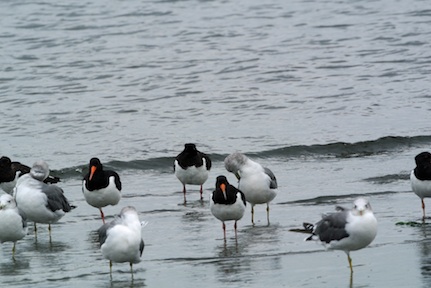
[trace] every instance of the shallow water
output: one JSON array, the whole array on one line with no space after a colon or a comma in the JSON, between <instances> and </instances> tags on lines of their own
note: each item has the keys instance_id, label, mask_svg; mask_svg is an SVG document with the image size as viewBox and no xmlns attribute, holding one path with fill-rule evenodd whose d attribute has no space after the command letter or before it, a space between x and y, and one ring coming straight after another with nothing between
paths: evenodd
<instances>
[{"instance_id":1,"label":"shallow water","mask_svg":"<svg viewBox=\"0 0 431 288\"><path fill-rule=\"evenodd\" d=\"M425 1L285 1L99 1L81 3L32 1L0 1L0 105L2 145L0 153L28 165L41 158L49 163L53 173L63 179L60 185L76 208L53 227L51 243L46 226L39 225L37 240L32 230L17 245L16 261L11 259L11 243L4 243L0 250L1 286L10 287L107 287L198 287L263 287L428 287L431 283L431 226L420 224L421 211L419 198L411 192L408 175L414 164L414 155L431 147L429 75L430 51L430 12ZM84 201L80 185L89 159L95 156L121 174L123 185L123 198L118 206L104 209L109 219L127 205L134 205L148 225L142 230L146 246L141 263L135 265L132 278L128 264L115 264L110 276L108 262L101 256L94 231L101 225L99 213ZM228 224L228 241L224 245L221 223L210 214L208 198L218 175L225 174L232 184L235 178L224 170L223 158L238 149L271 169L278 178L279 193L271 205L271 226L267 226L264 206L256 206L257 226L251 226L249 211L239 223L238 240L234 239L233 223ZM303 241L305 235L289 232L304 221L317 221L321 213L332 211L337 204L349 207L357 195L367 195L379 221L378 235L370 247L352 253L355 272L351 278L345 254L339 251L325 251L321 245ZM187 142L195 142L200 150L209 154L213 160L210 178L205 184L204 201L199 200L198 187L191 186L184 206L181 185L173 174L173 159Z\"/></svg>"}]
</instances>

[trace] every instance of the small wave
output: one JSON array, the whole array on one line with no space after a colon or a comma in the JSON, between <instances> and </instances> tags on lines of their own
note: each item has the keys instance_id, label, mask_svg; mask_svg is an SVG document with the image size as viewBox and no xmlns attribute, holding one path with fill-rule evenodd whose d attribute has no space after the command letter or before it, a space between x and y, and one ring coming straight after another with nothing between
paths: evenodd
<instances>
[{"instance_id":1,"label":"small wave","mask_svg":"<svg viewBox=\"0 0 431 288\"><path fill-rule=\"evenodd\" d=\"M395 194L401 192L389 191L381 191L383 192L362 193L358 194L336 195L330 195L320 196L313 198L290 201L285 202L277 203L277 205L298 205L309 206L328 205L332 205L336 206L341 199L345 199L361 197L368 197L380 195L386 195Z\"/></svg>"},{"instance_id":2,"label":"small wave","mask_svg":"<svg viewBox=\"0 0 431 288\"><path fill-rule=\"evenodd\" d=\"M343 158L362 157L397 152L406 148L418 146L429 145L431 142L431 136L416 136L412 137L388 136L376 140L364 141L353 143L337 142L326 144L303 145L291 146L255 153L253 154L258 157L274 157L283 156L288 158L293 157L293 158L305 156Z\"/></svg>"},{"instance_id":3,"label":"small wave","mask_svg":"<svg viewBox=\"0 0 431 288\"><path fill-rule=\"evenodd\" d=\"M380 176L367 178L363 181L370 182L376 184L387 184L399 181L409 180L410 178L410 171L406 171L398 174L391 174Z\"/></svg>"},{"instance_id":4,"label":"small wave","mask_svg":"<svg viewBox=\"0 0 431 288\"><path fill-rule=\"evenodd\" d=\"M354 143L338 142L324 144L302 145L296 145L249 153L245 151L242 152L253 158L300 158L304 157L325 158L343 158L364 157L383 154L388 154L398 152L411 147L419 147L431 144L431 136L416 136L412 137L388 136L376 140L364 141ZM104 163L105 168L117 171L132 170L140 170L155 171L162 174L173 173L173 165L175 156L169 157L160 157L127 161L115 160ZM61 178L80 178L88 172L87 163L80 166L76 166L53 171L52 174ZM408 179L408 173L404 174L388 175L377 178L373 178L365 179L366 181L384 183ZM208 153L214 163L223 161L228 154Z\"/></svg>"}]
</instances>

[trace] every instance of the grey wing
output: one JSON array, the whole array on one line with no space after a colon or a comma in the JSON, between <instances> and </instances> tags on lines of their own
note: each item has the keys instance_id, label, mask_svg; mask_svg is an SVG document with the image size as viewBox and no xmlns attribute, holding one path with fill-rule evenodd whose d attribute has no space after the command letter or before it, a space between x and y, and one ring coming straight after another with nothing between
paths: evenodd
<instances>
[{"instance_id":1,"label":"grey wing","mask_svg":"<svg viewBox=\"0 0 431 288\"><path fill-rule=\"evenodd\" d=\"M335 210L338 211L344 211L349 210L347 208L340 206L336 206Z\"/></svg>"},{"instance_id":2,"label":"grey wing","mask_svg":"<svg viewBox=\"0 0 431 288\"><path fill-rule=\"evenodd\" d=\"M270 188L272 189L276 189L278 186L276 178L272 171L268 168L264 167L264 169L265 173L269 176L271 180L270 183Z\"/></svg>"},{"instance_id":3,"label":"grey wing","mask_svg":"<svg viewBox=\"0 0 431 288\"><path fill-rule=\"evenodd\" d=\"M117 215L114 220L108 223L104 224L97 230L99 239L100 246L104 244L108 236L107 234L109 229L113 228L113 227L121 222L121 217L120 219Z\"/></svg>"},{"instance_id":4,"label":"grey wing","mask_svg":"<svg viewBox=\"0 0 431 288\"><path fill-rule=\"evenodd\" d=\"M315 229L313 234L317 235L322 242L329 243L334 240L340 240L344 238L350 236L345 229L347 223L347 219L348 211L343 211L341 212L324 215L322 219L315 225Z\"/></svg>"},{"instance_id":5,"label":"grey wing","mask_svg":"<svg viewBox=\"0 0 431 288\"><path fill-rule=\"evenodd\" d=\"M63 190L59 187L55 185L50 185L42 183L44 184L44 185L41 191L47 195L48 204L47 202L47 207L52 211L62 210L65 212L69 212L72 208L64 195Z\"/></svg>"},{"instance_id":6,"label":"grey wing","mask_svg":"<svg viewBox=\"0 0 431 288\"><path fill-rule=\"evenodd\" d=\"M107 223L103 225L97 230L99 239L100 246L102 246L105 242L107 238L107 233L108 229L112 228L113 225L111 224L112 222L111 223Z\"/></svg>"}]
</instances>

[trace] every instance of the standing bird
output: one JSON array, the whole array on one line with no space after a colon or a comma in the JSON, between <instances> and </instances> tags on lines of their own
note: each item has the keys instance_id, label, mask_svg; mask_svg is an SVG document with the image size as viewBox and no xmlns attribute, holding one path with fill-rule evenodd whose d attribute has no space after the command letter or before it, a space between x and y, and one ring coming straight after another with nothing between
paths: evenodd
<instances>
[{"instance_id":1,"label":"standing bird","mask_svg":"<svg viewBox=\"0 0 431 288\"><path fill-rule=\"evenodd\" d=\"M233 186L229 184L225 176L218 176L216 182L216 188L213 192L210 201L210 209L212 214L218 219L222 221L222 225L224 234L224 239L226 242L226 228L225 221L234 220L235 238L237 238L237 221L243 217L245 210L246 204L246 200L244 194L239 190Z\"/></svg>"},{"instance_id":2,"label":"standing bird","mask_svg":"<svg viewBox=\"0 0 431 288\"><path fill-rule=\"evenodd\" d=\"M350 210L341 207L337 207L338 212L331 213L323 215L321 220L314 225L309 223L303 223L304 229L293 229L290 231L297 232L309 233L313 234L304 240L308 241L313 240L318 240L329 249L334 250L343 250L347 255L350 269L353 274L352 261L350 256L350 252L364 248L372 242L376 236L377 232L377 222L370 205L369 201L363 198L357 198L354 202L354 207Z\"/></svg>"},{"instance_id":3,"label":"standing bird","mask_svg":"<svg viewBox=\"0 0 431 288\"><path fill-rule=\"evenodd\" d=\"M177 156L174 162L174 170L176 177L180 180L183 185L184 203L186 203L186 184L195 185L200 185L200 199L203 200L203 188L202 186L208 178L208 174L211 168L211 161L208 155L197 150L195 144L187 143L183 151L179 154Z\"/></svg>"},{"instance_id":4,"label":"standing bird","mask_svg":"<svg viewBox=\"0 0 431 288\"><path fill-rule=\"evenodd\" d=\"M85 175L82 185L82 189L85 199L89 205L99 209L103 223L105 223L104 214L101 208L109 205L117 205L121 198L121 192L122 186L119 175L114 171L108 170L104 170L99 158L92 158L89 163L89 173Z\"/></svg>"},{"instance_id":5,"label":"standing bird","mask_svg":"<svg viewBox=\"0 0 431 288\"><path fill-rule=\"evenodd\" d=\"M26 218L23 212L18 209L14 199L11 195L7 194L0 195L0 243L7 242L14 242L12 252L13 258L15 253L16 242L24 237L27 233L27 225Z\"/></svg>"},{"instance_id":6,"label":"standing bird","mask_svg":"<svg viewBox=\"0 0 431 288\"><path fill-rule=\"evenodd\" d=\"M30 167L24 165L19 162L12 162L10 158L3 155L0 159L0 188L9 194L13 194L13 188L14 188L19 177L30 172ZM49 175L44 181L46 183L56 183L61 180L57 177Z\"/></svg>"},{"instance_id":7,"label":"standing bird","mask_svg":"<svg viewBox=\"0 0 431 288\"><path fill-rule=\"evenodd\" d=\"M98 230L99 240L104 258L108 259L110 264L110 271L112 274L112 262L123 263L129 261L132 275L133 275L133 264L140 262L144 247L144 242L141 235L141 223L139 220L138 214L136 210L133 206L127 206L122 209L120 215L111 222L103 225Z\"/></svg>"},{"instance_id":8,"label":"standing bird","mask_svg":"<svg viewBox=\"0 0 431 288\"><path fill-rule=\"evenodd\" d=\"M422 152L415 157L416 167L412 170L410 174L411 186L414 193L421 199L423 214L423 220L425 220L425 207L424 198L428 198L431 197L431 153L427 152Z\"/></svg>"},{"instance_id":9,"label":"standing bird","mask_svg":"<svg viewBox=\"0 0 431 288\"><path fill-rule=\"evenodd\" d=\"M267 222L269 226L269 202L273 200L277 194L277 181L275 176L270 169L263 167L258 163L250 159L242 153L236 152L225 158L224 163L227 171L234 173L239 181L238 187L244 194L247 202L251 203L251 221L254 226L254 206L257 204L267 204Z\"/></svg>"},{"instance_id":10,"label":"standing bird","mask_svg":"<svg viewBox=\"0 0 431 288\"><path fill-rule=\"evenodd\" d=\"M29 220L34 222L35 232L37 232L36 223L41 223L48 224L49 233L51 236L51 224L58 221L68 212L75 207L70 205L64 194L63 190L59 187L55 185L47 184L43 182L49 176L49 168L46 162L42 161L36 161L33 165L29 173L22 176L18 179L16 186L14 190L14 195L17 206L23 211Z\"/></svg>"}]
</instances>

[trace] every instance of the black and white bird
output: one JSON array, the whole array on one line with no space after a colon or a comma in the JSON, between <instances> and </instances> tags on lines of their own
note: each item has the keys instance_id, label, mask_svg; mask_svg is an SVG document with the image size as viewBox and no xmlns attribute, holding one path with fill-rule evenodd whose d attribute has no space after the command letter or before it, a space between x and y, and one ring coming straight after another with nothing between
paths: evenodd
<instances>
[{"instance_id":1,"label":"black and white bird","mask_svg":"<svg viewBox=\"0 0 431 288\"><path fill-rule=\"evenodd\" d=\"M210 203L210 208L211 212L218 220L222 221L222 226L224 235L224 239L226 242L226 226L225 221L234 221L235 238L237 238L237 221L243 217L245 211L246 203L245 197L243 193L232 185L230 185L225 176L218 176L216 182L216 187L211 196Z\"/></svg>"},{"instance_id":2,"label":"black and white bird","mask_svg":"<svg viewBox=\"0 0 431 288\"><path fill-rule=\"evenodd\" d=\"M24 237L27 233L27 224L25 215L22 211L18 209L14 199L11 195L7 194L0 195L0 243L9 242L13 242L12 254L14 258L16 242Z\"/></svg>"},{"instance_id":3,"label":"black and white bird","mask_svg":"<svg viewBox=\"0 0 431 288\"><path fill-rule=\"evenodd\" d=\"M89 163L89 171L84 177L82 185L82 190L87 203L92 206L99 209L103 223L105 223L105 217L102 208L110 205L114 205L118 204L121 198L121 194L122 184L119 175L115 171L109 170L104 170L102 164L98 158L92 158Z\"/></svg>"},{"instance_id":4,"label":"black and white bird","mask_svg":"<svg viewBox=\"0 0 431 288\"><path fill-rule=\"evenodd\" d=\"M9 194L13 194L13 188L14 188L19 177L30 172L30 167L27 166L18 162L12 161L9 157L3 156L0 159L0 188L4 191ZM44 181L46 183L51 183L51 184L59 182L61 180L57 177L49 175Z\"/></svg>"},{"instance_id":5,"label":"black and white bird","mask_svg":"<svg viewBox=\"0 0 431 288\"><path fill-rule=\"evenodd\" d=\"M347 255L350 269L353 273L352 260L349 253L366 247L374 240L377 234L377 221L374 215L368 200L364 198L357 198L354 202L353 208L349 210L342 207L337 207L338 212L330 213L323 215L321 220L315 224L305 223L303 225L305 229L291 229L291 231L313 234L304 240L308 240L316 240L322 243L327 249L334 250L343 250Z\"/></svg>"},{"instance_id":6,"label":"black and white bird","mask_svg":"<svg viewBox=\"0 0 431 288\"><path fill-rule=\"evenodd\" d=\"M425 207L424 198L431 198L431 153L427 152L422 152L415 157L416 167L412 170L410 174L411 186L413 191L421 200L423 215L423 220L425 220Z\"/></svg>"},{"instance_id":7,"label":"black and white bird","mask_svg":"<svg viewBox=\"0 0 431 288\"><path fill-rule=\"evenodd\" d=\"M225 158L224 163L227 170L235 175L239 181L238 185L238 189L244 193L247 202L251 203L251 221L254 226L254 206L257 204L267 204L267 222L269 226L269 204L276 196L278 187L276 178L271 170L250 159L242 153L236 152Z\"/></svg>"},{"instance_id":8,"label":"black and white bird","mask_svg":"<svg viewBox=\"0 0 431 288\"><path fill-rule=\"evenodd\" d=\"M19 178L14 189L14 197L17 205L25 214L28 220L34 222L35 231L36 233L36 223L41 223L48 224L49 233L51 231L51 224L55 223L61 219L66 213L71 211L75 207L70 205L61 188L53 184L47 184L43 182L49 176L49 169L48 164L44 161L36 161L32 167L30 173L24 175Z\"/></svg>"},{"instance_id":9,"label":"black and white bird","mask_svg":"<svg viewBox=\"0 0 431 288\"><path fill-rule=\"evenodd\" d=\"M176 176L180 181L183 185L184 202L186 202L186 184L193 185L200 185L200 195L201 201L203 198L203 185L208 178L209 173L212 164L211 160L208 155L197 150L195 144L191 143L186 143L184 149L181 153L176 156L174 163L174 171Z\"/></svg>"},{"instance_id":10,"label":"black and white bird","mask_svg":"<svg viewBox=\"0 0 431 288\"><path fill-rule=\"evenodd\" d=\"M102 255L109 260L110 271L112 274L112 262L120 263L129 262L132 274L133 276L133 264L140 262L144 247L141 230L142 228L137 211L133 206L127 206L122 209L120 215L118 216L112 221L103 225L98 229L99 241L100 242Z\"/></svg>"}]
</instances>

